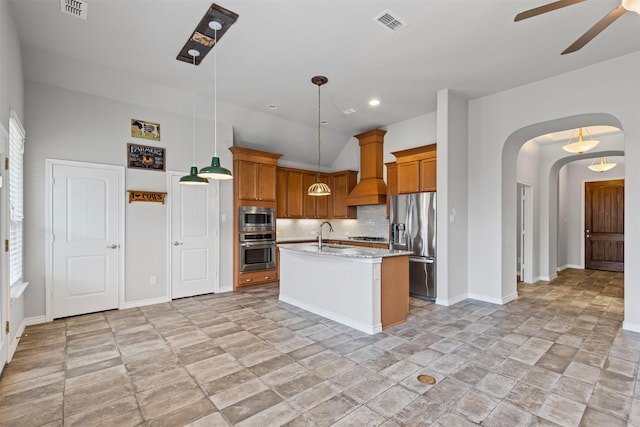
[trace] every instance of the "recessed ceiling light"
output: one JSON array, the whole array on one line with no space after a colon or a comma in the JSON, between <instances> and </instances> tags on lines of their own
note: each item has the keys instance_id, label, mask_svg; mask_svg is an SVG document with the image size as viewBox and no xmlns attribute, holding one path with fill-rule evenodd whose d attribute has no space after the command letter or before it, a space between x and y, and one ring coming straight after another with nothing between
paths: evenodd
<instances>
[{"instance_id":1,"label":"recessed ceiling light","mask_svg":"<svg viewBox=\"0 0 640 427\"><path fill-rule=\"evenodd\" d=\"M342 111L344 115L350 115L357 112L358 111L354 108L352 107Z\"/></svg>"},{"instance_id":2,"label":"recessed ceiling light","mask_svg":"<svg viewBox=\"0 0 640 427\"><path fill-rule=\"evenodd\" d=\"M375 98L374 98L370 100L369 103L370 106L378 106L380 104L380 100Z\"/></svg>"},{"instance_id":3,"label":"recessed ceiling light","mask_svg":"<svg viewBox=\"0 0 640 427\"><path fill-rule=\"evenodd\" d=\"M268 104L267 107L268 108L272 110L277 110L278 108L279 107L275 104Z\"/></svg>"}]
</instances>

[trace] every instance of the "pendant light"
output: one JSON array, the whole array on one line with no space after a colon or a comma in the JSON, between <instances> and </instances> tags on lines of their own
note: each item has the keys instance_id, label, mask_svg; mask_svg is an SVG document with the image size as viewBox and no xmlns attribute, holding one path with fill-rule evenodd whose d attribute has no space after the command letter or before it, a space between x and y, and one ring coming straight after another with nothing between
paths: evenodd
<instances>
[{"instance_id":1,"label":"pendant light","mask_svg":"<svg viewBox=\"0 0 640 427\"><path fill-rule=\"evenodd\" d=\"M605 157L601 157L598 163L593 162L592 164L588 166L589 169L596 172L602 172L600 173L613 169L617 164L618 163L613 163L607 162L606 158Z\"/></svg>"},{"instance_id":2,"label":"pendant light","mask_svg":"<svg viewBox=\"0 0 640 427\"><path fill-rule=\"evenodd\" d=\"M206 167L202 168L198 174L199 177L208 179L223 180L233 179L232 173L227 169L220 165L220 160L217 153L217 31L221 29L222 25L217 21L210 21L209 26L214 32L214 83L214 154L211 161L211 165Z\"/></svg>"},{"instance_id":3,"label":"pendant light","mask_svg":"<svg viewBox=\"0 0 640 427\"><path fill-rule=\"evenodd\" d=\"M308 196L327 196L331 194L331 190L327 184L320 181L320 157L321 137L320 135L321 119L320 87L328 82L328 78L324 76L314 76L311 80L312 83L318 86L318 146L317 169L317 181L308 188Z\"/></svg>"},{"instance_id":4,"label":"pendant light","mask_svg":"<svg viewBox=\"0 0 640 427\"><path fill-rule=\"evenodd\" d=\"M179 183L183 185L208 185L209 181L208 180L198 176L198 169L196 165L196 124L195 91L195 79L196 61L196 57L200 55L199 51L195 49L190 49L188 52L193 59L192 95L192 109L193 131L193 163L190 169L190 174L185 176L181 177Z\"/></svg>"},{"instance_id":5,"label":"pendant light","mask_svg":"<svg viewBox=\"0 0 640 427\"><path fill-rule=\"evenodd\" d=\"M581 154L590 150L596 147L600 142L592 139L589 133L589 140L583 140L582 128L579 128L578 141L571 143L571 137L568 144L562 147L565 151L577 154Z\"/></svg>"}]
</instances>

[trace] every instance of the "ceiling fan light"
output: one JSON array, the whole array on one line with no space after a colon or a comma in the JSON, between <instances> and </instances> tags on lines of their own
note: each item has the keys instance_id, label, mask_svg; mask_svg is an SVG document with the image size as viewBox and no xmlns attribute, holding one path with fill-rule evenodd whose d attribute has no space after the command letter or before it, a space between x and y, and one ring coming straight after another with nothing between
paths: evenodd
<instances>
[{"instance_id":1,"label":"ceiling fan light","mask_svg":"<svg viewBox=\"0 0 640 427\"><path fill-rule=\"evenodd\" d=\"M307 195L312 196L326 196L331 195L331 191L329 187L326 183L320 182L316 182L309 187Z\"/></svg>"},{"instance_id":2,"label":"ceiling fan light","mask_svg":"<svg viewBox=\"0 0 640 427\"><path fill-rule=\"evenodd\" d=\"M197 173L198 177L206 179L223 180L228 180L233 178L232 173L227 169L221 166L219 157L213 155L211 165L206 167L202 168L198 174Z\"/></svg>"},{"instance_id":3,"label":"ceiling fan light","mask_svg":"<svg viewBox=\"0 0 640 427\"><path fill-rule=\"evenodd\" d=\"M598 163L595 163L588 166L589 169L596 172L601 172L601 173L612 169L618 164L616 163L611 163L606 161L606 158L602 157L600 159Z\"/></svg>"},{"instance_id":4,"label":"ceiling fan light","mask_svg":"<svg viewBox=\"0 0 640 427\"><path fill-rule=\"evenodd\" d=\"M640 14L640 0L622 0L622 5L626 10L635 12L639 14Z\"/></svg>"}]
</instances>

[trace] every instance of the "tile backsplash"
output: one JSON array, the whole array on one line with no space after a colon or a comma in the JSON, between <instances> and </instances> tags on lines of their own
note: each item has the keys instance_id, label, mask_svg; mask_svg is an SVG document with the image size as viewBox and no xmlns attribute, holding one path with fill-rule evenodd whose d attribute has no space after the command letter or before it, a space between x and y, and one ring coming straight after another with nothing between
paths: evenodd
<instances>
[{"instance_id":1,"label":"tile backsplash","mask_svg":"<svg viewBox=\"0 0 640 427\"><path fill-rule=\"evenodd\" d=\"M333 225L334 233L329 233L326 227L323 235L327 238L339 238L351 236L358 236L381 237L388 239L388 235L389 223L386 217L386 205L365 205L357 207L357 219L332 219L328 221ZM277 239L302 238L315 238L317 234L320 224L325 220L322 219L277 219Z\"/></svg>"}]
</instances>

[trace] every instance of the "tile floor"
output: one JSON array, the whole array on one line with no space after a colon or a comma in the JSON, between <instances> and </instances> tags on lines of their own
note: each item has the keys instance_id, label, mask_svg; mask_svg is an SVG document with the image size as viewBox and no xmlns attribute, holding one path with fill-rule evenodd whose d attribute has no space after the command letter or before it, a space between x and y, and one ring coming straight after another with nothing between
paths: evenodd
<instances>
[{"instance_id":1,"label":"tile floor","mask_svg":"<svg viewBox=\"0 0 640 427\"><path fill-rule=\"evenodd\" d=\"M412 298L409 321L372 337L277 301L277 288L230 294L200 296L147 307L79 316L27 328L13 360L0 377L0 423L4 426L133 426L138 425L161 426L421 426L425 425L460 426L481 424L488 426L521 426L535 425L640 426L640 399L638 365L640 358L640 334L622 331L623 295L623 274L567 269L554 282L519 286L520 299L504 306L467 300L448 308ZM435 386L417 382L417 375L425 373L436 378Z\"/></svg>"}]
</instances>

